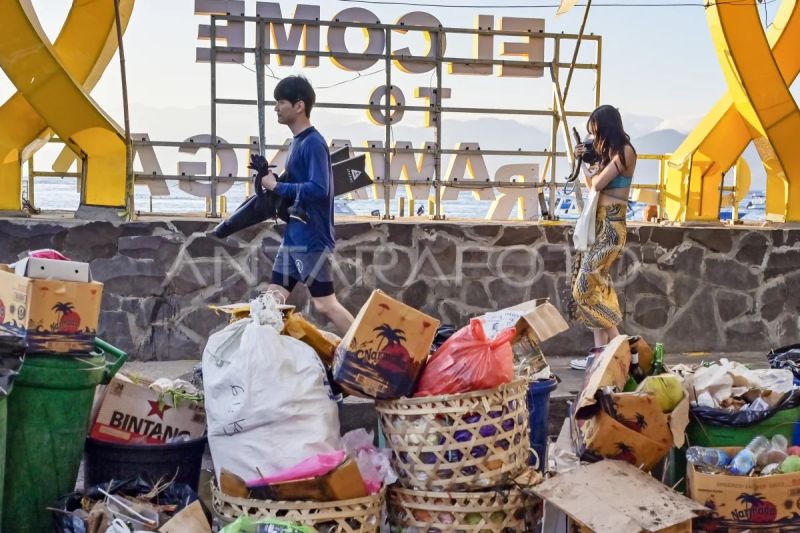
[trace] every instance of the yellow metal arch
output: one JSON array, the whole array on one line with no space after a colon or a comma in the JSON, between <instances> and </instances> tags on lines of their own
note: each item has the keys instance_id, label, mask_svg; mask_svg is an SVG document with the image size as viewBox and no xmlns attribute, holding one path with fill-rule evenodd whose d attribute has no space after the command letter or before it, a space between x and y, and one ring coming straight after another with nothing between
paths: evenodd
<instances>
[{"instance_id":1,"label":"yellow metal arch","mask_svg":"<svg viewBox=\"0 0 800 533\"><path fill-rule=\"evenodd\" d=\"M750 141L754 140L767 172L767 214L770 219L800 221L800 152L793 148L800 134L800 116L788 88L800 71L800 11L795 0L784 0L770 29L764 35L756 4L715 2L707 10L708 22L729 89L670 158L665 181L665 194L661 201L667 217L673 220L719 220L721 175L732 167Z\"/></svg>"},{"instance_id":2,"label":"yellow metal arch","mask_svg":"<svg viewBox=\"0 0 800 533\"><path fill-rule=\"evenodd\" d=\"M117 49L114 2L110 0L75 0L55 44L51 44L41 27L30 0L3 0L0 5L0 66L18 90L0 109L0 210L20 211L21 207L21 154L34 151L55 132L62 138L75 153L85 158L86 179L83 202L89 205L125 207L126 155L124 136L119 126L98 107L88 94L98 81ZM120 0L120 15L123 31L131 16L134 0Z\"/></svg>"}]
</instances>

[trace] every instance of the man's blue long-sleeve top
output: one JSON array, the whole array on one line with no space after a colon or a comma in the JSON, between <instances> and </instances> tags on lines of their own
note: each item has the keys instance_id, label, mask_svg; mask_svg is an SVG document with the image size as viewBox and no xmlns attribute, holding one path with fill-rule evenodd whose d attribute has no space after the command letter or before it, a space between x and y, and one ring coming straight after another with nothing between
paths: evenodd
<instances>
[{"instance_id":1,"label":"man's blue long-sleeve top","mask_svg":"<svg viewBox=\"0 0 800 533\"><path fill-rule=\"evenodd\" d=\"M292 219L288 222L283 242L284 246L299 248L309 251L320 251L334 248L335 244L332 170L329 152L325 140L314 127L309 127L295 136L293 140L286 166L287 173L289 178L288 182L279 182L275 189L276 193L285 198L293 199L308 215L307 223Z\"/></svg>"}]
</instances>

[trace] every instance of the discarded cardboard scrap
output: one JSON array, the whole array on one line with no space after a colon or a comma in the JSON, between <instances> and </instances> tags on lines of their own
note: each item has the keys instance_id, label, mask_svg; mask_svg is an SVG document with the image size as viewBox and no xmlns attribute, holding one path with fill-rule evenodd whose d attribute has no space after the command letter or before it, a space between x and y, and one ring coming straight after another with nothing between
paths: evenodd
<instances>
[{"instance_id":1,"label":"discarded cardboard scrap","mask_svg":"<svg viewBox=\"0 0 800 533\"><path fill-rule=\"evenodd\" d=\"M311 478L288 481L257 487L250 487L250 497L256 499L267 499L279 501L307 500L314 501L338 501L366 497L368 492L356 462L352 459L348 458L340 465L326 474Z\"/></svg>"},{"instance_id":2,"label":"discarded cardboard scrap","mask_svg":"<svg viewBox=\"0 0 800 533\"><path fill-rule=\"evenodd\" d=\"M704 506L674 491L640 470L624 462L607 460L586 466L581 466L569 472L555 476L529 489L536 495L565 513L584 531L592 531L605 533L670 532L690 532L693 518L709 512Z\"/></svg>"},{"instance_id":3,"label":"discarded cardboard scrap","mask_svg":"<svg viewBox=\"0 0 800 533\"><path fill-rule=\"evenodd\" d=\"M217 313L221 313L229 316L229 323L232 323L250 316L250 302L243 302L224 305L210 305L207 307ZM277 309L281 310L285 317L290 315L294 312L295 306L283 304L279 304Z\"/></svg>"},{"instance_id":4,"label":"discarded cardboard scrap","mask_svg":"<svg viewBox=\"0 0 800 533\"><path fill-rule=\"evenodd\" d=\"M197 533L211 533L211 527L205 515L200 501L197 500L183 509L159 529L159 533L184 533L188 532Z\"/></svg>"}]
</instances>

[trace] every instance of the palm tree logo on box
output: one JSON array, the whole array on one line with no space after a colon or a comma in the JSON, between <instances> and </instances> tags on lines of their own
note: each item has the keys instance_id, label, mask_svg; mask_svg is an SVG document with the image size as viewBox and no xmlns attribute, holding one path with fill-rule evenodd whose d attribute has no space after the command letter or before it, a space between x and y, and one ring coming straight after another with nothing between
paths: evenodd
<instances>
[{"instance_id":1,"label":"palm tree logo on box","mask_svg":"<svg viewBox=\"0 0 800 533\"><path fill-rule=\"evenodd\" d=\"M75 308L73 304L69 302L58 302L51 309L60 315L58 322L51 324L51 330L58 333L69 334L79 333L80 329L81 316L74 310Z\"/></svg>"},{"instance_id":2,"label":"palm tree logo on box","mask_svg":"<svg viewBox=\"0 0 800 533\"><path fill-rule=\"evenodd\" d=\"M418 365L413 361L409 352L404 344L407 340L405 330L384 323L372 329L373 337L360 342L354 337L352 342L346 347L340 365L334 370L338 378L354 384L358 384L371 394L379 398L398 390L400 395L410 394Z\"/></svg>"},{"instance_id":3,"label":"palm tree logo on box","mask_svg":"<svg viewBox=\"0 0 800 533\"><path fill-rule=\"evenodd\" d=\"M744 510L736 510L732 512L734 519L747 521L760 524L765 524L774 522L777 517L777 509L775 505L758 492L751 493L742 493L735 499L747 506Z\"/></svg>"},{"instance_id":4,"label":"palm tree logo on box","mask_svg":"<svg viewBox=\"0 0 800 533\"><path fill-rule=\"evenodd\" d=\"M393 328L388 324L385 323L373 329L378 333L377 338L379 343L377 352L379 356L378 366L393 373L400 373L405 374L413 363L408 351L401 343L407 340L403 330ZM381 347L381 342L385 340L387 342Z\"/></svg>"},{"instance_id":5,"label":"palm tree logo on box","mask_svg":"<svg viewBox=\"0 0 800 533\"><path fill-rule=\"evenodd\" d=\"M617 449L617 453L609 459L619 460L627 462L634 465L638 463L636 454L633 448L627 444L623 442L616 442L615 445Z\"/></svg>"}]
</instances>

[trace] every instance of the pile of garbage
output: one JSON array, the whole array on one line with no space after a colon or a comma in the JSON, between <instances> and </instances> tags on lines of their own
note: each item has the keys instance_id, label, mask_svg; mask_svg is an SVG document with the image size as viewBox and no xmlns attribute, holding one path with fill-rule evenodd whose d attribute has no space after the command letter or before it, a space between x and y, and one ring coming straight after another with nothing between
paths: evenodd
<instances>
[{"instance_id":1,"label":"pile of garbage","mask_svg":"<svg viewBox=\"0 0 800 533\"><path fill-rule=\"evenodd\" d=\"M788 369L751 369L741 364L723 358L717 363L699 367L693 372L685 374L687 387L693 407L711 409L722 409L732 412L747 411L759 412L774 410L795 389L793 372Z\"/></svg>"},{"instance_id":2,"label":"pile of garbage","mask_svg":"<svg viewBox=\"0 0 800 533\"><path fill-rule=\"evenodd\" d=\"M458 416L459 426L437 430L431 425L409 431L411 447L435 442L452 465L450 473L475 478L471 491L499 485L490 478L482 482L481 463L489 463L508 480L520 475L528 463L528 413L525 399L528 383L553 378L539 344L568 326L551 304L532 302L473 320L462 328L440 325L439 321L376 290L369 298L342 339L315 327L275 294L266 292L248 304L215 307L232 318L228 325L210 336L203 355L202 376L210 447L215 469L215 513L228 523L223 532L244 531L243 527L280 527L313 526L322 531L334 531L343 519L354 532L378 527L386 489L409 469L411 448L397 449L382 416L389 449L377 449L372 433L359 429L340 437L337 402L347 394L378 400L379 407L404 402L445 401L471 393L487 399L504 392L515 380L521 380L521 392L513 400L505 399L482 415L477 407ZM420 463L432 466L440 480L448 480L447 470L420 454ZM356 516L355 501L378 509L373 516ZM325 521L326 506L335 503L339 509L336 520ZM510 465L496 460L520 449ZM278 518L288 524L265 523ZM346 516L352 504L353 517Z\"/></svg>"},{"instance_id":3,"label":"pile of garbage","mask_svg":"<svg viewBox=\"0 0 800 533\"><path fill-rule=\"evenodd\" d=\"M73 493L59 501L56 507L51 509L54 517L54 533L128 533L132 531L153 531L161 527L161 531L167 531L171 519L198 500L196 492L188 485L165 481L156 485L138 477L126 480L116 480L99 484L86 490Z\"/></svg>"},{"instance_id":4,"label":"pile of garbage","mask_svg":"<svg viewBox=\"0 0 800 533\"><path fill-rule=\"evenodd\" d=\"M652 531L679 529L710 531L734 531L769 528L792 531L800 529L800 515L794 505L793 495L800 480L800 389L793 370L792 346L769 353L770 369L755 369L724 358L715 363L666 365L662 344L657 343L652 351L643 338L620 336L604 347L587 368L582 387L559 436L548 452L548 480L532 489L544 500L544 533L557 532L559 527L579 526L596 532L617 526ZM614 487L598 476L625 476L629 488ZM636 507L638 501L670 501L663 508ZM634 469L609 464L606 458L628 462ZM584 504L587 495L595 495L594 505ZM675 490L684 488L689 500Z\"/></svg>"},{"instance_id":5,"label":"pile of garbage","mask_svg":"<svg viewBox=\"0 0 800 533\"><path fill-rule=\"evenodd\" d=\"M379 450L374 444L374 435L361 428L341 436L337 403L342 397L330 378L334 352L339 339L328 332L320 331L274 293L264 293L248 304L217 307L219 311L230 314L232 319L227 326L210 336L203 355L202 382L206 400L208 440L214 464L216 483L215 511L228 523L224 531L245 531L237 501L248 501L251 508L261 508L261 516L247 516L254 521L246 527L270 527L273 532L285 526L280 523L260 523L280 515L287 525L305 520L322 531L335 531L340 523L313 510L324 507L324 502L348 502L373 497L382 502L384 486L396 479L390 465L388 450ZM282 502L308 502L308 510L287 516ZM348 523L356 531L362 525L354 515ZM349 521L345 512L339 512L339 519ZM371 517L376 526L380 515Z\"/></svg>"}]
</instances>

